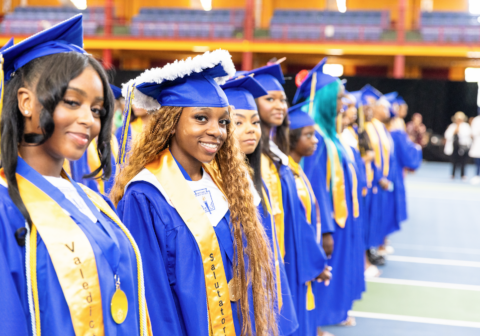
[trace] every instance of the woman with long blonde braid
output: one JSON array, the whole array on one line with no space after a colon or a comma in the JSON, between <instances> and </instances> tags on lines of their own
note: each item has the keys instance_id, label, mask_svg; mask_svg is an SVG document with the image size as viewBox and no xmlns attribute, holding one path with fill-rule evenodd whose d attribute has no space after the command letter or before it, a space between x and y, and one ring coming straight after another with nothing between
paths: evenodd
<instances>
[{"instance_id":1,"label":"woman with long blonde braid","mask_svg":"<svg viewBox=\"0 0 480 336\"><path fill-rule=\"evenodd\" d=\"M152 112L152 116L144 132L134 144L117 178L112 194L113 202L118 205L118 211L140 247L145 267L145 287L153 290L147 299L154 334L214 336L225 335L274 335L278 334L274 314L275 286L273 272L272 258L264 230L258 220L247 169L235 138L227 98L219 86L235 71L230 54L222 49L193 58L169 64L162 68L147 71L124 87L127 103L133 103ZM121 161L124 157L122 151L119 155Z\"/></svg>"}]
</instances>

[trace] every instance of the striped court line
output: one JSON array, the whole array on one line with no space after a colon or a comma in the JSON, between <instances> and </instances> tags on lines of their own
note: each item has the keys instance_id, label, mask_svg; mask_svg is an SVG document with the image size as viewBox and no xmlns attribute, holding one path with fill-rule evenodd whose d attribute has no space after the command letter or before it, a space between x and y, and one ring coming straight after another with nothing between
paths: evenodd
<instances>
[{"instance_id":1,"label":"striped court line","mask_svg":"<svg viewBox=\"0 0 480 336\"><path fill-rule=\"evenodd\" d=\"M366 318L398 321L405 322L410 322L430 324L452 326L460 327L479 328L480 330L480 322L475 322L455 320L451 320L441 319L410 316L388 314L378 313L364 312L354 311L350 311L349 316L357 317L362 318Z\"/></svg>"},{"instance_id":2,"label":"striped court line","mask_svg":"<svg viewBox=\"0 0 480 336\"><path fill-rule=\"evenodd\" d=\"M480 268L480 262L469 261L459 260L441 259L427 258L412 257L406 256L391 255L387 256L387 261L406 262L424 264L454 266Z\"/></svg>"},{"instance_id":3,"label":"striped court line","mask_svg":"<svg viewBox=\"0 0 480 336\"><path fill-rule=\"evenodd\" d=\"M451 247L431 246L416 245L408 244L396 243L394 244L395 248L404 249L415 250L426 251L441 252L452 253L471 254L480 255L480 249L462 248Z\"/></svg>"},{"instance_id":4,"label":"striped court line","mask_svg":"<svg viewBox=\"0 0 480 336\"><path fill-rule=\"evenodd\" d=\"M389 278L366 278L366 281L372 283L377 283L397 285L415 286L419 287L438 288L444 289L463 290L480 292L480 286L473 285L455 284L449 283L431 282L425 281L409 280Z\"/></svg>"}]
</instances>

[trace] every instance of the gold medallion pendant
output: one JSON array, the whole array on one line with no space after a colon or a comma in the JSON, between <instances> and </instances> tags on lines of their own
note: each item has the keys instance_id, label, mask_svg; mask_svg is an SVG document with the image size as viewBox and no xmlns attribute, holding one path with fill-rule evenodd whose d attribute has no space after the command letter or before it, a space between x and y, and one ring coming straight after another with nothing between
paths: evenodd
<instances>
[{"instance_id":1,"label":"gold medallion pendant","mask_svg":"<svg viewBox=\"0 0 480 336\"><path fill-rule=\"evenodd\" d=\"M128 311L128 301L126 295L120 288L120 283L119 278L117 278L116 289L111 301L111 311L112 317L117 324L121 324L125 321Z\"/></svg>"}]
</instances>

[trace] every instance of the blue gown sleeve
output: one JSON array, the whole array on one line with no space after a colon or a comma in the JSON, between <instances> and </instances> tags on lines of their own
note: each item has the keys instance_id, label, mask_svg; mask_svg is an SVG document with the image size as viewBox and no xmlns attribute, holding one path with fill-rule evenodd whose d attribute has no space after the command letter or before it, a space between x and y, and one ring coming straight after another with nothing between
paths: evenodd
<instances>
[{"instance_id":1,"label":"blue gown sleeve","mask_svg":"<svg viewBox=\"0 0 480 336\"><path fill-rule=\"evenodd\" d=\"M391 133L393 139L395 148L395 155L397 159L398 163L401 168L406 168L414 170L418 168L422 161L422 152L421 148L410 140L405 132L401 131L395 131Z\"/></svg>"},{"instance_id":2,"label":"blue gown sleeve","mask_svg":"<svg viewBox=\"0 0 480 336\"><path fill-rule=\"evenodd\" d=\"M327 150L322 136L317 131L315 135L319 141L316 150L312 156L304 158L304 171L311 184L320 209L322 234L331 233L335 232L335 223L333 217L333 203L329 191L327 190L326 179Z\"/></svg>"},{"instance_id":3,"label":"blue gown sleeve","mask_svg":"<svg viewBox=\"0 0 480 336\"><path fill-rule=\"evenodd\" d=\"M315 279L323 270L325 266L325 259L319 244L317 244L315 232L312 224L308 224L303 207L297 193L295 180L290 170L286 167L281 167L286 170L281 172L282 178L282 195L284 195L285 225L285 246L286 250L285 263L286 270L291 266L297 265L298 279L299 284L304 284Z\"/></svg>"},{"instance_id":4,"label":"blue gown sleeve","mask_svg":"<svg viewBox=\"0 0 480 336\"><path fill-rule=\"evenodd\" d=\"M20 253L25 253L25 248L19 248L14 235L18 227L13 223L24 223L23 217L18 210L8 198L8 190L0 185L0 286L1 290L0 299L0 335L8 335L29 336L30 322L28 315L28 307L25 303L27 293L26 289L25 266L23 257Z\"/></svg>"},{"instance_id":5,"label":"blue gown sleeve","mask_svg":"<svg viewBox=\"0 0 480 336\"><path fill-rule=\"evenodd\" d=\"M152 330L154 335L183 335L183 333L177 312L176 303L172 294L163 255L157 240L162 238L157 235L162 235L166 232L156 232L155 228L161 223L161 219L154 207L143 193L137 192L129 192L128 190L118 207L118 211L121 219L130 231L136 242L140 250L144 267L145 294L152 325Z\"/></svg>"}]
</instances>

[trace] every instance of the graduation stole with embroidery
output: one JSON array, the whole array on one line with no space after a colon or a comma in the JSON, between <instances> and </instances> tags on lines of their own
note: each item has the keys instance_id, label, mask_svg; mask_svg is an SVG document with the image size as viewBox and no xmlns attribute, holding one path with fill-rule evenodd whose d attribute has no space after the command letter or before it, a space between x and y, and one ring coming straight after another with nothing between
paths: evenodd
<instances>
[{"instance_id":1,"label":"graduation stole with embroidery","mask_svg":"<svg viewBox=\"0 0 480 336\"><path fill-rule=\"evenodd\" d=\"M261 171L262 177L269 191L271 198L272 213L274 217L277 237L282 258L285 258L284 227L284 216L283 201L280 177L277 168L271 159L263 153L261 156Z\"/></svg>"},{"instance_id":2,"label":"graduation stole with embroidery","mask_svg":"<svg viewBox=\"0 0 480 336\"><path fill-rule=\"evenodd\" d=\"M161 153L159 158L144 167L153 174L164 189L169 199L178 213L189 229L196 240L203 262L209 318L209 326L214 336L235 335L235 331L231 306L229 289L221 254L220 247L213 227L209 219L179 168L168 147ZM221 190L221 183L216 172L205 164L205 170Z\"/></svg>"},{"instance_id":3,"label":"graduation stole with embroidery","mask_svg":"<svg viewBox=\"0 0 480 336\"><path fill-rule=\"evenodd\" d=\"M87 159L89 167L91 172L95 171L101 164L96 140L92 141L87 149ZM119 146L116 137L113 136L111 139L111 143L112 155L114 156L114 160L116 163L118 156L118 150ZM98 185L99 191L101 194L105 194L105 188L104 181L99 177L103 174L101 170L95 177Z\"/></svg>"},{"instance_id":4,"label":"graduation stole with embroidery","mask_svg":"<svg viewBox=\"0 0 480 336\"><path fill-rule=\"evenodd\" d=\"M23 169L19 172L19 167L27 167L26 163L19 158L16 177L20 194L33 222L30 234L30 239L26 242L30 260L29 267L30 273L26 277L32 281L27 287L31 289L33 296L34 316L31 317L34 323L37 336L41 335L40 307L38 293L36 254L37 248L37 234L40 234L49 254L69 309L73 327L76 335L99 336L105 335L102 305L102 300L95 255L89 240L83 231L58 203L36 185L34 181L23 175ZM126 235L133 247L138 267L139 321L141 336L151 335L151 328L144 296L143 273L143 268L139 251L131 235L108 204L97 194L86 187L80 186L94 204L98 208L115 222ZM0 169L0 177L6 182L4 171ZM62 171L62 177L68 179L66 173Z\"/></svg>"},{"instance_id":5,"label":"graduation stole with embroidery","mask_svg":"<svg viewBox=\"0 0 480 336\"><path fill-rule=\"evenodd\" d=\"M312 204L315 205L316 201L313 191L309 181L305 175L302 169L299 164L295 162L291 156L289 156L289 166L293 172L296 184L297 193L304 208L307 221L311 226L312 216ZM311 310L315 309L315 300L314 295L312 290L311 281L307 281L307 310ZM321 231L320 221L318 217L317 219L316 228L317 232Z\"/></svg>"}]
</instances>

